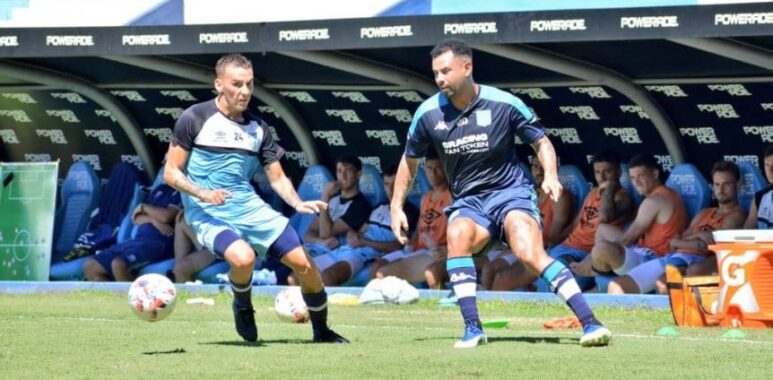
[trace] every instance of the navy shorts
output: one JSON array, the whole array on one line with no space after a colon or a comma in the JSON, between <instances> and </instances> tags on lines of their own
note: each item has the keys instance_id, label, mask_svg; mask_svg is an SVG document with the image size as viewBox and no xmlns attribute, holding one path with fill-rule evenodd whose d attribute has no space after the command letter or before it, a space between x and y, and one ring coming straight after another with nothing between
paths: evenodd
<instances>
[{"instance_id":1,"label":"navy shorts","mask_svg":"<svg viewBox=\"0 0 773 380\"><path fill-rule=\"evenodd\" d=\"M274 258L279 261L288 253L294 249L302 245L300 237L294 228L288 223L280 234L268 248L266 252L266 258ZM225 260L224 254L226 249L234 242L242 238L231 230L226 229L220 232L216 237L214 243L215 248L214 253L220 259Z\"/></svg>"},{"instance_id":2,"label":"navy shorts","mask_svg":"<svg viewBox=\"0 0 773 380\"><path fill-rule=\"evenodd\" d=\"M503 232L506 214L513 210L519 210L534 218L542 229L542 224L536 194L531 185L525 185L514 188L499 190L468 196L458 199L445 209L449 224L457 217L469 217L477 224L487 229L491 236L489 246L495 241L506 243Z\"/></svg>"},{"instance_id":3,"label":"navy shorts","mask_svg":"<svg viewBox=\"0 0 773 380\"><path fill-rule=\"evenodd\" d=\"M123 260L131 271L135 271L149 264L159 262L167 259L172 258L172 239L166 239L160 240L152 239L132 239L115 245L96 254L94 258L107 272L112 279L114 277L112 269L112 261L117 258Z\"/></svg>"}]
</instances>

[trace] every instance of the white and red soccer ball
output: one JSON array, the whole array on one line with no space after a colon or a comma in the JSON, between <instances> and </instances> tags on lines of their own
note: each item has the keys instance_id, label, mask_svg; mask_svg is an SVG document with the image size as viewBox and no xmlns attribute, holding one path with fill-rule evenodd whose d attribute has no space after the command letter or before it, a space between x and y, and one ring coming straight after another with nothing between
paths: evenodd
<instances>
[{"instance_id":1,"label":"white and red soccer ball","mask_svg":"<svg viewBox=\"0 0 773 380\"><path fill-rule=\"evenodd\" d=\"M176 304L176 289L173 283L165 276L158 274L146 274L139 277L131 284L128 294L128 301L130 306L133 311L140 319L151 322L159 321L169 316L172 312Z\"/></svg>"},{"instance_id":2,"label":"white and red soccer ball","mask_svg":"<svg viewBox=\"0 0 773 380\"><path fill-rule=\"evenodd\" d=\"M285 322L294 323L304 323L309 321L309 312L301 293L300 287L288 287L279 292L276 296L274 310L279 319Z\"/></svg>"}]
</instances>

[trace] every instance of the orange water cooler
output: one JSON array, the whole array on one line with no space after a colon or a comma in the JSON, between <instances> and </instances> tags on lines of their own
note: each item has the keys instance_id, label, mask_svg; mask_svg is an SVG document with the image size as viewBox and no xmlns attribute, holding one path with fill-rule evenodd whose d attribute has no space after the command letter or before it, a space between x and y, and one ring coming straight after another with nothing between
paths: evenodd
<instances>
[{"instance_id":1,"label":"orange water cooler","mask_svg":"<svg viewBox=\"0 0 773 380\"><path fill-rule=\"evenodd\" d=\"M773 327L773 230L724 230L713 232L715 244L708 247L717 254L719 281L719 296L716 308L712 307L713 311L721 317L721 325L727 327Z\"/></svg>"}]
</instances>

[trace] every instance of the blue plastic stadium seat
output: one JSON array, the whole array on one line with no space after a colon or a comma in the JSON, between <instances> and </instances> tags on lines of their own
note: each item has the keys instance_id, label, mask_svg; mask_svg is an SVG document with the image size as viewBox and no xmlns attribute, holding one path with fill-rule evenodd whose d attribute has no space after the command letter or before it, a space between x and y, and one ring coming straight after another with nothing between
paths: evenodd
<instances>
[{"instance_id":1,"label":"blue plastic stadium seat","mask_svg":"<svg viewBox=\"0 0 773 380\"><path fill-rule=\"evenodd\" d=\"M319 200L325 185L334 178L327 168L321 165L314 165L307 169L298 187L297 191L300 198L305 201L312 200ZM290 224L299 234L302 238L315 216L316 215L294 213L290 219Z\"/></svg>"},{"instance_id":2,"label":"blue plastic stadium seat","mask_svg":"<svg viewBox=\"0 0 773 380\"><path fill-rule=\"evenodd\" d=\"M360 190L361 192L373 207L386 203L388 201L382 178L380 173L375 166L368 164L363 164L362 168L362 172L359 183Z\"/></svg>"},{"instance_id":3,"label":"blue plastic stadium seat","mask_svg":"<svg viewBox=\"0 0 773 380\"><path fill-rule=\"evenodd\" d=\"M409 202L418 209L420 209L421 199L424 194L431 189L431 186L427 179L423 164L418 167L415 179L408 193L407 198L408 202Z\"/></svg>"},{"instance_id":4,"label":"blue plastic stadium seat","mask_svg":"<svg viewBox=\"0 0 773 380\"><path fill-rule=\"evenodd\" d=\"M574 195L577 212L579 211L584 200L590 190L590 185L579 168L573 165L562 165L558 171L559 180L565 189Z\"/></svg>"},{"instance_id":5,"label":"blue plastic stadium seat","mask_svg":"<svg viewBox=\"0 0 773 380\"><path fill-rule=\"evenodd\" d=\"M216 262L205 268L199 272L195 277L204 283L220 283L216 276L222 273L226 273L231 269L228 263L224 261L216 261Z\"/></svg>"},{"instance_id":6,"label":"blue plastic stadium seat","mask_svg":"<svg viewBox=\"0 0 773 380\"><path fill-rule=\"evenodd\" d=\"M100 182L91 166L84 162L76 162L70 168L62 184L61 191L61 207L56 210L53 257L52 261L57 262L71 250L76 240L85 230L88 225L92 212L98 204L101 194L101 187Z\"/></svg>"},{"instance_id":7,"label":"blue plastic stadium seat","mask_svg":"<svg viewBox=\"0 0 773 380\"><path fill-rule=\"evenodd\" d=\"M97 207L101 194L101 187L100 182L91 166L84 162L76 162L70 168L61 188L61 205L55 215L55 227L52 260L49 277L53 280L81 280L84 276L80 269L85 258L63 263L63 258L72 248L76 240L86 229L91 218L92 211Z\"/></svg>"},{"instance_id":8,"label":"blue plastic stadium seat","mask_svg":"<svg viewBox=\"0 0 773 380\"><path fill-rule=\"evenodd\" d=\"M637 192L632 182L629 171L629 165L625 163L621 163L621 185L629 192L637 206L640 204L643 199L642 195Z\"/></svg>"},{"instance_id":9,"label":"blue plastic stadium seat","mask_svg":"<svg viewBox=\"0 0 773 380\"><path fill-rule=\"evenodd\" d=\"M702 209L708 207L711 201L712 193L707 181L695 166L686 162L685 164L679 164L674 166L665 184L668 187L676 191L681 196L688 213L688 217L690 220Z\"/></svg>"},{"instance_id":10,"label":"blue plastic stadium seat","mask_svg":"<svg viewBox=\"0 0 773 380\"><path fill-rule=\"evenodd\" d=\"M739 162L738 165L740 172L741 187L738 195L739 203L747 213L748 212L754 198L755 193L767 186L767 182L765 178L758 168L752 164L747 162Z\"/></svg>"},{"instance_id":11,"label":"blue plastic stadium seat","mask_svg":"<svg viewBox=\"0 0 773 380\"><path fill-rule=\"evenodd\" d=\"M162 261L158 262L149 264L143 267L139 271L139 275L142 275L152 273L158 274L165 275L174 268L174 259L173 259L169 259Z\"/></svg>"}]
</instances>

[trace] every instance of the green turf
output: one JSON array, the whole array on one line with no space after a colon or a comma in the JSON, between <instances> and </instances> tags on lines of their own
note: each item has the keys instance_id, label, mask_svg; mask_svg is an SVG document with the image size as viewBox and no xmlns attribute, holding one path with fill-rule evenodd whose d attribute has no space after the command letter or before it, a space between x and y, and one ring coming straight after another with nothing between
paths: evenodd
<instances>
[{"instance_id":1,"label":"green turf","mask_svg":"<svg viewBox=\"0 0 773 380\"><path fill-rule=\"evenodd\" d=\"M463 332L457 308L439 308L434 299L407 306L331 306L331 324L338 332L352 340L352 345L309 345L310 326L287 324L279 321L271 310L272 300L265 297L255 298L261 342L253 345L242 342L234 330L228 295L217 295L215 306L185 304L186 298L203 295L180 294L176 311L166 320L155 323L140 321L130 311L124 295L104 292L80 292L66 294L0 295L0 379L59 378L228 378L305 379L340 378L462 379L493 378L501 379L552 378L594 379L599 378L658 378L755 379L769 378L773 353L773 330L743 330L749 335L742 339L722 340L723 329L678 329L679 337L655 337L657 329L673 324L666 310L599 308L596 313L615 333L611 346L603 348L582 348L578 345L579 331L544 331L540 326L546 319L568 315L568 310L557 305L536 303L481 302L482 319L508 319L508 328L488 330L489 345L470 350L457 350L451 347Z\"/></svg>"}]
</instances>

